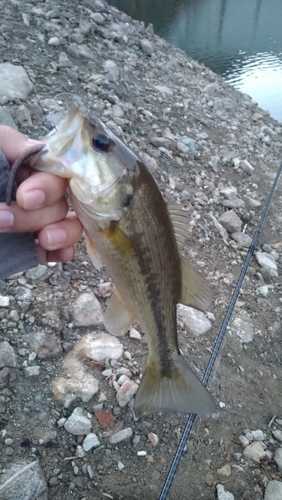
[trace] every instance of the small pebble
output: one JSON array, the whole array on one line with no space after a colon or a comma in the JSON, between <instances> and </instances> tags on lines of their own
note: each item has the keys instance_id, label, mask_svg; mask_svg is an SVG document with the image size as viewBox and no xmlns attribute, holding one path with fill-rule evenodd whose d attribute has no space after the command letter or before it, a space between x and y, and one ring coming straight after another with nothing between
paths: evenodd
<instances>
[{"instance_id":1,"label":"small pebble","mask_svg":"<svg viewBox=\"0 0 282 500\"><path fill-rule=\"evenodd\" d=\"M137 453L137 457L138 456L142 457L147 455L147 452L145 451L138 451Z\"/></svg>"}]
</instances>

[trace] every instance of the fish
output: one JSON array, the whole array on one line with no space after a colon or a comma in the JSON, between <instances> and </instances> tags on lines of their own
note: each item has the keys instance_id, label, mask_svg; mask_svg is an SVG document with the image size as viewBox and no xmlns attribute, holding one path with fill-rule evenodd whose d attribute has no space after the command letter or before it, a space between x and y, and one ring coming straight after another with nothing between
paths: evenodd
<instances>
[{"instance_id":1,"label":"fish","mask_svg":"<svg viewBox=\"0 0 282 500\"><path fill-rule=\"evenodd\" d=\"M69 179L69 193L71 204L84 228L88 254L98 271L103 263L116 288L109 300L104 316L104 325L111 334L118 336L124 335L135 320L139 321L148 341L149 352L146 366L134 402L133 410L136 419L159 411L170 411L199 414L207 417L217 412L216 405L212 397L192 370L188 362L179 349L177 333L177 304L181 303L204 311L211 306L212 294L210 286L200 274L180 257L180 247L184 245L187 214L176 205L168 207L151 173L135 153L98 118L91 116L75 105L50 134L44 138L45 147L32 164L32 168Z\"/></svg>"}]
</instances>

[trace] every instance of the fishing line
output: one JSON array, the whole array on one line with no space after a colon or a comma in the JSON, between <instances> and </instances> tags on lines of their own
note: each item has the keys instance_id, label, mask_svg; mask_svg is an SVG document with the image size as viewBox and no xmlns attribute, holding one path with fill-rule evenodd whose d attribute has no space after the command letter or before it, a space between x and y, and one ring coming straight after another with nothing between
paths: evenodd
<instances>
[{"instance_id":1,"label":"fishing line","mask_svg":"<svg viewBox=\"0 0 282 500\"><path fill-rule=\"evenodd\" d=\"M267 200L254 236L241 272L230 302L230 303L217 338L214 349L212 353L203 378L202 383L206 388L208 382L223 340L226 329L231 316L244 279L253 254L259 237L270 205L282 170L282 162L281 162ZM159 497L159 500L164 500L166 499L185 446L197 414L190 414L187 421L177 449Z\"/></svg>"}]
</instances>

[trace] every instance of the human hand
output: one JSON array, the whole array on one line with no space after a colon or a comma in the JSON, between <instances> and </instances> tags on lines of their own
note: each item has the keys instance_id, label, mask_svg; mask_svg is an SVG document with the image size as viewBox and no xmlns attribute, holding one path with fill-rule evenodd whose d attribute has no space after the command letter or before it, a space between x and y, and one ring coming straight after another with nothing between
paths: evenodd
<instances>
[{"instance_id":1,"label":"human hand","mask_svg":"<svg viewBox=\"0 0 282 500\"><path fill-rule=\"evenodd\" d=\"M82 235L82 227L74 212L68 212L68 205L65 195L67 184L67 180L50 174L32 171L27 165L20 169L17 179L19 185L15 200L8 206L4 203L0 203L0 232L30 232L35 234L35 240L38 244L39 258L41 262L54 261L64 261L69 260L74 256L76 243ZM30 139L17 131L5 125L0 125L0 149L11 164L26 150L32 146L41 143Z\"/></svg>"}]
</instances>

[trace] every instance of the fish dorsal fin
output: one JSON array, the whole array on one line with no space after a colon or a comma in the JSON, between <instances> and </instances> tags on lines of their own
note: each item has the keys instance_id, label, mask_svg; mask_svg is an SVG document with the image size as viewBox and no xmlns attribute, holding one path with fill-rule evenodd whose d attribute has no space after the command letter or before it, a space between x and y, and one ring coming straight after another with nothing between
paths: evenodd
<instances>
[{"instance_id":1,"label":"fish dorsal fin","mask_svg":"<svg viewBox=\"0 0 282 500\"><path fill-rule=\"evenodd\" d=\"M212 291L210 286L207 282L198 271L181 259L182 286L182 290L181 294L180 303L192 307L201 311L205 311L208 310L212 302Z\"/></svg>"},{"instance_id":2,"label":"fish dorsal fin","mask_svg":"<svg viewBox=\"0 0 282 500\"><path fill-rule=\"evenodd\" d=\"M116 336L122 336L126 334L134 320L137 318L134 312L129 310L119 294L116 289L109 300L107 308L105 312L103 322L106 329L112 334Z\"/></svg>"},{"instance_id":3,"label":"fish dorsal fin","mask_svg":"<svg viewBox=\"0 0 282 500\"><path fill-rule=\"evenodd\" d=\"M93 264L98 271L101 269L102 265L99 253L98 252L92 239L86 233L85 235L87 251L90 258Z\"/></svg>"},{"instance_id":4,"label":"fish dorsal fin","mask_svg":"<svg viewBox=\"0 0 282 500\"><path fill-rule=\"evenodd\" d=\"M180 250L183 248L185 241L187 237L188 221L188 212L182 209L181 205L168 205L168 209L170 217L174 230L175 236L178 246Z\"/></svg>"}]
</instances>

